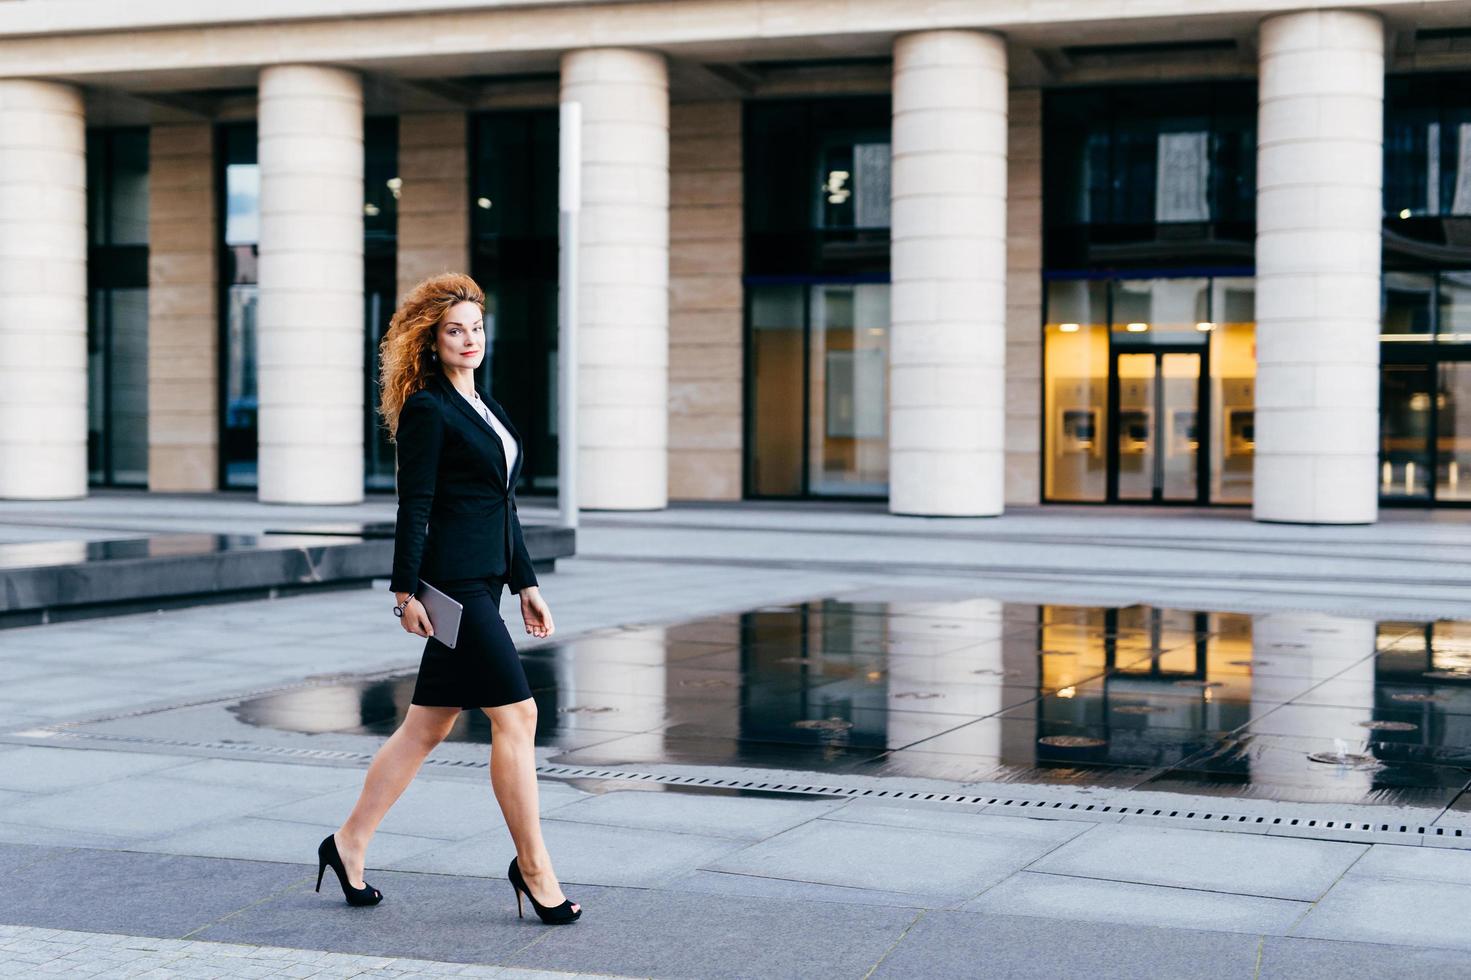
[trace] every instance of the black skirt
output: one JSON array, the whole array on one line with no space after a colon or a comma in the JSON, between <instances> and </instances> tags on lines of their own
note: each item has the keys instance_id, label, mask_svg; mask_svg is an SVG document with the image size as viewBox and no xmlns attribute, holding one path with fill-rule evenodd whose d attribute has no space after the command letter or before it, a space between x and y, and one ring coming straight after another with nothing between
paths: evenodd
<instances>
[{"instance_id":1,"label":"black skirt","mask_svg":"<svg viewBox=\"0 0 1471 980\"><path fill-rule=\"evenodd\" d=\"M499 599L506 580L500 576L429 583L464 604L456 647L451 649L432 636L427 639L411 703L426 706L451 706L467 710L515 703L533 697L523 665L499 612Z\"/></svg>"}]
</instances>

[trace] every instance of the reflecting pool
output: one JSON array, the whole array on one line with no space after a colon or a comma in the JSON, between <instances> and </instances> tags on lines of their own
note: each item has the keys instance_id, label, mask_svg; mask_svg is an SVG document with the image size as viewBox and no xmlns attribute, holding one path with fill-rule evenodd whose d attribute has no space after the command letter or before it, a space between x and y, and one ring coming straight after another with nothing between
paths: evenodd
<instances>
[{"instance_id":1,"label":"reflecting pool","mask_svg":"<svg viewBox=\"0 0 1471 980\"><path fill-rule=\"evenodd\" d=\"M570 765L715 764L1010 783L1069 783L1297 801L1453 805L1471 778L1471 623L1354 620L1309 613L1242 614L1135 606L1120 608L1032 605L977 598L953 602L817 600L666 625L617 627L522 651L539 709L538 743L556 751L551 761ZM293 731L387 735L403 720L415 678L407 674L385 679L320 685L246 700L229 708L241 723ZM464 712L451 738L489 742L489 724L480 712Z\"/></svg>"}]
</instances>

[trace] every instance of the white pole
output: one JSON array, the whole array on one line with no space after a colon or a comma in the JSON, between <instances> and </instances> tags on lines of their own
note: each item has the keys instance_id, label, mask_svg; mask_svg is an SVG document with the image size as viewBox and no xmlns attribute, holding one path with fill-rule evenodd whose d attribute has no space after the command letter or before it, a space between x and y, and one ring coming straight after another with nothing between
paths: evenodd
<instances>
[{"instance_id":1,"label":"white pole","mask_svg":"<svg viewBox=\"0 0 1471 980\"><path fill-rule=\"evenodd\" d=\"M574 528L578 525L577 489L577 334L578 320L577 287L578 265L578 232L581 198L581 105L575 101L560 104L559 137L559 211L560 249L559 253L558 414L558 485L559 519L562 526Z\"/></svg>"}]
</instances>

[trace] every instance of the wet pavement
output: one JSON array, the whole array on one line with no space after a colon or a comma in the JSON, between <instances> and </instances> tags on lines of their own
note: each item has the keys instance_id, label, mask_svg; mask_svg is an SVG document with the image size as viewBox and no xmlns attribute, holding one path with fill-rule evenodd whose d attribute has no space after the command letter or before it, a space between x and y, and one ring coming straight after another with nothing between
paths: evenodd
<instances>
[{"instance_id":1,"label":"wet pavement","mask_svg":"<svg viewBox=\"0 0 1471 980\"><path fill-rule=\"evenodd\" d=\"M1269 800L1471 809L1471 664L1471 623L1382 622L1293 613L1252 615L1146 607L1104 608L1020 604L983 599L948 602L860 602L826 599L703 618L671 626L625 626L522 650L540 712L538 740L545 762L572 765L694 764L990 782L1129 788ZM415 675L326 682L201 710L212 737L249 740L251 728L294 733L383 736L395 730L408 706ZM489 742L489 724L480 712L464 712L451 740ZM126 734L147 722L111 722L108 729Z\"/></svg>"}]
</instances>

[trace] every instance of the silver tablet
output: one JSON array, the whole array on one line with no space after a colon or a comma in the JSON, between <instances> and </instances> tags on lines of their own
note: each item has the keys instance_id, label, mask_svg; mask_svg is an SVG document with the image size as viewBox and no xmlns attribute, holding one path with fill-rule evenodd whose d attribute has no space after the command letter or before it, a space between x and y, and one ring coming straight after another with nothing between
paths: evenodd
<instances>
[{"instance_id":1,"label":"silver tablet","mask_svg":"<svg viewBox=\"0 0 1471 980\"><path fill-rule=\"evenodd\" d=\"M424 607L429 619L434 638L451 649L455 648L460 624L463 605L435 587L421 580L420 587L417 597Z\"/></svg>"}]
</instances>

